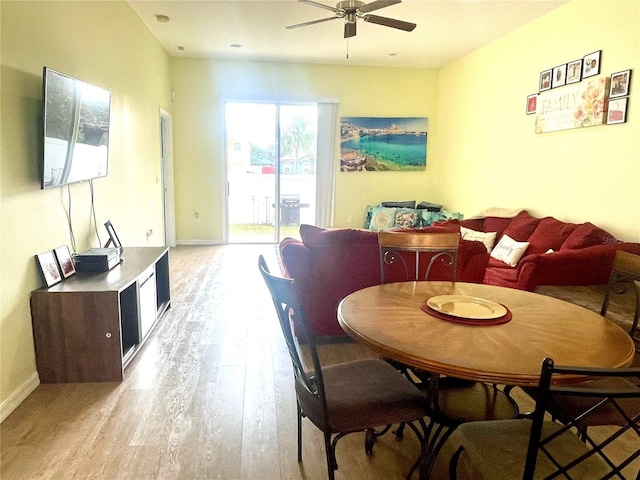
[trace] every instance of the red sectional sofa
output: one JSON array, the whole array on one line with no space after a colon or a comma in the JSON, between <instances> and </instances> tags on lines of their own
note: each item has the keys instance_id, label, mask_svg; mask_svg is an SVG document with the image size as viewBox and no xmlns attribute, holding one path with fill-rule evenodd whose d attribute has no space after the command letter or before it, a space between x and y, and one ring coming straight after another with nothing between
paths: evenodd
<instances>
[{"instance_id":1,"label":"red sectional sofa","mask_svg":"<svg viewBox=\"0 0 640 480\"><path fill-rule=\"evenodd\" d=\"M608 283L616 250L623 250L640 255L640 243L621 242L608 232L588 222L580 224L562 222L552 217L537 218L532 216L526 211L522 211L513 218L490 217L465 220L453 220L446 222L447 227L453 229L462 226L476 231L489 232L496 232L496 243L504 234L519 242L528 242L529 245L514 268L495 258L489 258L482 283L503 286L532 291L539 285L596 285Z\"/></svg>"},{"instance_id":2,"label":"red sectional sofa","mask_svg":"<svg viewBox=\"0 0 640 480\"><path fill-rule=\"evenodd\" d=\"M616 250L623 250L640 255L640 244L620 242L607 232L591 223L575 224L563 222L551 217L537 218L522 210L518 215L508 218L496 217L462 220L450 220L421 230L428 231L440 230L459 231L463 227L479 232L496 232L496 244L504 234L519 242L530 242L524 254L514 268L490 256L484 244L462 238L458 256L457 281L492 284L533 291L538 285L594 285L607 283ZM345 335L336 318L338 302L347 295L355 291L381 282L377 232L352 229L328 230L308 225L300 225L301 240L284 238L279 246L280 253L286 276L296 279L301 291L305 313L315 335L324 336ZM447 280L451 277L449 272L434 270L432 279Z\"/></svg>"}]
</instances>

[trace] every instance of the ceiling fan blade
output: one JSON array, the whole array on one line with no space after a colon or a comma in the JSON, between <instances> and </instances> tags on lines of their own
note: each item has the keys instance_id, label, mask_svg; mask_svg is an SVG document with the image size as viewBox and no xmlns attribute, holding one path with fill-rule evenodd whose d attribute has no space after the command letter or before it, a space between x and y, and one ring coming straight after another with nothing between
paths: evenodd
<instances>
[{"instance_id":1,"label":"ceiling fan blade","mask_svg":"<svg viewBox=\"0 0 640 480\"><path fill-rule=\"evenodd\" d=\"M300 4L301 3L308 4L314 6L328 10L329 10L335 13L341 13L341 10L332 6L330 6L311 0L298 0Z\"/></svg>"},{"instance_id":2,"label":"ceiling fan blade","mask_svg":"<svg viewBox=\"0 0 640 480\"><path fill-rule=\"evenodd\" d=\"M394 28L406 31L412 31L416 28L416 24L395 19L373 15L364 15L363 19L367 22Z\"/></svg>"},{"instance_id":3,"label":"ceiling fan blade","mask_svg":"<svg viewBox=\"0 0 640 480\"><path fill-rule=\"evenodd\" d=\"M377 0L364 5L359 8L359 12L365 13L380 9L389 6L401 3L401 0Z\"/></svg>"},{"instance_id":4,"label":"ceiling fan blade","mask_svg":"<svg viewBox=\"0 0 640 480\"><path fill-rule=\"evenodd\" d=\"M293 29L297 28L311 25L341 18L342 17L336 16L332 17L330 17L311 21L298 24L291 25L286 27L286 29Z\"/></svg>"},{"instance_id":5,"label":"ceiling fan blade","mask_svg":"<svg viewBox=\"0 0 640 480\"><path fill-rule=\"evenodd\" d=\"M344 33L344 38L350 38L355 36L356 34L356 23L354 22L347 21L345 22Z\"/></svg>"}]
</instances>

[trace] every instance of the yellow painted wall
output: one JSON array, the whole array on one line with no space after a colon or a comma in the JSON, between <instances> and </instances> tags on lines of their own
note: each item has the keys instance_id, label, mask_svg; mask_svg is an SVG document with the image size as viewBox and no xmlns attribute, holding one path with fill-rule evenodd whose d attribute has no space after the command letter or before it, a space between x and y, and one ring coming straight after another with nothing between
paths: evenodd
<instances>
[{"instance_id":1,"label":"yellow painted wall","mask_svg":"<svg viewBox=\"0 0 640 480\"><path fill-rule=\"evenodd\" d=\"M276 63L253 63L172 58L173 87L176 95L174 118L175 171L177 242L219 242L222 238L222 202L221 179L223 164L223 124L222 106L224 100L316 100L339 99L338 116L418 116L429 118L429 131L436 127L437 72L433 70L354 67ZM363 226L366 205L386 200L402 200L409 199L439 201L434 194L430 149L435 147L436 139L429 137L427 170L423 172L336 173L336 191L335 226L347 226L348 216L353 216L353 226ZM195 218L195 212L199 213L199 222Z\"/></svg>"},{"instance_id":2,"label":"yellow painted wall","mask_svg":"<svg viewBox=\"0 0 640 480\"><path fill-rule=\"evenodd\" d=\"M0 403L2 416L37 383L29 304L30 291L42 286L34 258L34 254L63 245L71 245L66 213L68 195L66 187L40 191L39 166L41 154L42 88L42 68L47 66L109 90L113 93L108 177L94 181L95 210L102 242L106 242L106 233L102 224L111 219L124 245L163 245L161 189L155 178L161 174L159 123L159 107L170 110L169 57L125 1L96 2L2 1L0 5L1 35L1 198L0 269L1 273L0 360L1 364ZM90 185L85 182L70 186L73 228L79 252L99 245L90 221ZM148 241L145 234L147 227L157 232Z\"/></svg>"},{"instance_id":3,"label":"yellow painted wall","mask_svg":"<svg viewBox=\"0 0 640 480\"><path fill-rule=\"evenodd\" d=\"M590 1L574 0L541 18L441 69L439 78L440 92L438 103L438 145L434 173L442 179L438 196L448 206L472 215L488 207L526 208L533 214L577 222L590 221L625 239L640 242L640 77L640 2ZM632 68L628 122L622 125L601 126L539 134L534 133L534 115L525 115L526 96L537 91L540 72L579 58L597 50L602 50L601 73L607 76L621 70Z\"/></svg>"}]
</instances>

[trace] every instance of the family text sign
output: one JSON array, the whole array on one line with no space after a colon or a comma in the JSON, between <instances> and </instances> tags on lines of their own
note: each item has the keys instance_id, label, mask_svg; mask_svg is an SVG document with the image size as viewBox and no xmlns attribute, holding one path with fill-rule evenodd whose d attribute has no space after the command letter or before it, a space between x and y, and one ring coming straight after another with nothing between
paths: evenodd
<instances>
[{"instance_id":1,"label":"family text sign","mask_svg":"<svg viewBox=\"0 0 640 480\"><path fill-rule=\"evenodd\" d=\"M535 133L543 133L606 124L607 100L606 77L601 76L576 84L568 85L557 89L541 92L537 100L537 109L535 127Z\"/></svg>"}]
</instances>

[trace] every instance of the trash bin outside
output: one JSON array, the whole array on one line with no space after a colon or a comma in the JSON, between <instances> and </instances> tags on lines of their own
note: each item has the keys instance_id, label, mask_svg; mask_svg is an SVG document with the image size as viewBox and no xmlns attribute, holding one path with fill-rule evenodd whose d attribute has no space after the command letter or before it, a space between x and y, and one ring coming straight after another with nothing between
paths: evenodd
<instances>
[{"instance_id":1,"label":"trash bin outside","mask_svg":"<svg viewBox=\"0 0 640 480\"><path fill-rule=\"evenodd\" d=\"M281 208L281 212L280 225L298 225L300 222L300 194L290 194L288 195L281 195L281 200L280 204Z\"/></svg>"}]
</instances>

